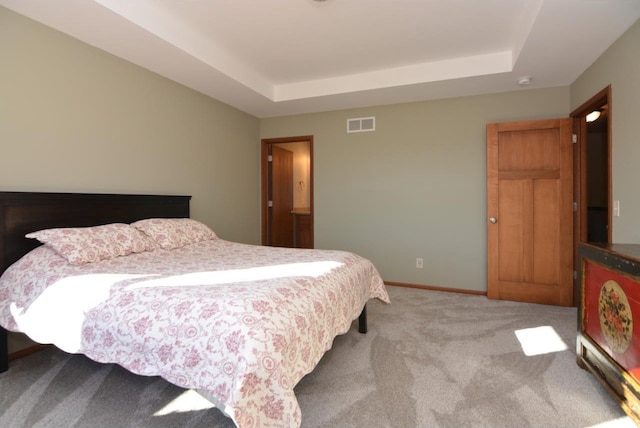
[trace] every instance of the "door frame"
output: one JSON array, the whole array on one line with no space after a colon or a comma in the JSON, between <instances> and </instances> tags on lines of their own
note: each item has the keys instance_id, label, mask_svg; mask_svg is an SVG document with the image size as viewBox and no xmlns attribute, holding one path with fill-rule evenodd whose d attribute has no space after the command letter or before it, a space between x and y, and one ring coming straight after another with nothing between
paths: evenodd
<instances>
[{"instance_id":1,"label":"door frame","mask_svg":"<svg viewBox=\"0 0 640 428\"><path fill-rule=\"evenodd\" d=\"M608 85L572 112L570 116L573 120L573 131L577 138L577 143L574 148L574 200L577 205L577 210L574 214L574 232L573 236L574 262L574 306L580 303L580 290L576 271L580 266L578 251L580 243L587 242L588 220L587 222L588 207L587 162L588 158L587 129L586 115L606 104L608 108L607 139L607 157L608 169L606 189L607 189L608 211L607 215L609 227L607 233L608 243L612 242L612 110L612 96L611 85Z\"/></svg>"},{"instance_id":2,"label":"door frame","mask_svg":"<svg viewBox=\"0 0 640 428\"><path fill-rule=\"evenodd\" d=\"M273 144L277 144L307 142L309 145L309 181L308 185L310 202L311 242L314 242L314 190L313 143L314 137L311 135L299 136L261 139L261 220L261 239L262 245L268 245L268 235L269 213L268 205L269 195L269 146Z\"/></svg>"}]
</instances>

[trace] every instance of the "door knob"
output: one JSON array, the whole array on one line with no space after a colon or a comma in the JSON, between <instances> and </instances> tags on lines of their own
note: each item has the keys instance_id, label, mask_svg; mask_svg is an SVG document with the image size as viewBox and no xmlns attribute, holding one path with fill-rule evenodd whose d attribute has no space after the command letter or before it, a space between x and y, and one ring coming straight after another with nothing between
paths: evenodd
<instances>
[{"instance_id":1,"label":"door knob","mask_svg":"<svg viewBox=\"0 0 640 428\"><path fill-rule=\"evenodd\" d=\"M497 223L497 219L495 217L491 217L490 216L489 221L493 224Z\"/></svg>"}]
</instances>

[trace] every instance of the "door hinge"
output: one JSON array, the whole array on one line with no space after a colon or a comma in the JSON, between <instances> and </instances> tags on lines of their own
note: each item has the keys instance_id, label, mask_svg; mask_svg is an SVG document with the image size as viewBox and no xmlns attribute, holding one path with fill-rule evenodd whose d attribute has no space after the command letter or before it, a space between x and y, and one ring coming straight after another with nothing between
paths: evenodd
<instances>
[{"instance_id":1,"label":"door hinge","mask_svg":"<svg viewBox=\"0 0 640 428\"><path fill-rule=\"evenodd\" d=\"M573 212L577 212L578 210L578 206L577 202L573 202Z\"/></svg>"},{"instance_id":2,"label":"door hinge","mask_svg":"<svg viewBox=\"0 0 640 428\"><path fill-rule=\"evenodd\" d=\"M578 138L577 134L573 133L575 134L572 134L572 143L575 144L578 142Z\"/></svg>"},{"instance_id":3,"label":"door hinge","mask_svg":"<svg viewBox=\"0 0 640 428\"><path fill-rule=\"evenodd\" d=\"M576 279L578 278L578 274L576 270L574 270L573 273L573 278Z\"/></svg>"},{"instance_id":4,"label":"door hinge","mask_svg":"<svg viewBox=\"0 0 640 428\"><path fill-rule=\"evenodd\" d=\"M269 200L271 201L268 201L268 207L273 207L273 201Z\"/></svg>"},{"instance_id":5,"label":"door hinge","mask_svg":"<svg viewBox=\"0 0 640 428\"><path fill-rule=\"evenodd\" d=\"M272 162L273 158L272 159L272 155L268 155L268 162Z\"/></svg>"}]
</instances>

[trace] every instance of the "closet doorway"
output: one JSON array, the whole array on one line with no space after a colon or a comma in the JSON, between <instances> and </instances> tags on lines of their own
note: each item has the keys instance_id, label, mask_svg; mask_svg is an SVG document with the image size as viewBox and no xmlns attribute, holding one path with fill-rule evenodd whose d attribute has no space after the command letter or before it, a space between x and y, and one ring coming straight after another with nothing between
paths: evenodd
<instances>
[{"instance_id":1,"label":"closet doorway","mask_svg":"<svg viewBox=\"0 0 640 428\"><path fill-rule=\"evenodd\" d=\"M619 215L619 209L612 200L612 140L611 135L612 113L612 106L611 85L603 89L570 114L574 121L574 132L579 143L574 151L574 196L577 208L574 218L574 300L579 305L580 299L577 268L581 265L578 253L579 244L586 242L595 243L612 243L612 215Z\"/></svg>"},{"instance_id":2,"label":"closet doorway","mask_svg":"<svg viewBox=\"0 0 640 428\"><path fill-rule=\"evenodd\" d=\"M313 136L298 136L294 137L263 139L261 143L261 193L262 245L298 248L314 248L313 163Z\"/></svg>"},{"instance_id":3,"label":"closet doorway","mask_svg":"<svg viewBox=\"0 0 640 428\"><path fill-rule=\"evenodd\" d=\"M579 216L578 220L579 228L575 231L578 238L576 245L582 242L603 243L610 243L612 234L611 224L613 209L611 197L612 192L611 165L611 87L608 86L594 96L570 115L575 119L574 131L579 137L581 144L576 155L577 166L575 175L578 186L576 193L579 204Z\"/></svg>"}]
</instances>

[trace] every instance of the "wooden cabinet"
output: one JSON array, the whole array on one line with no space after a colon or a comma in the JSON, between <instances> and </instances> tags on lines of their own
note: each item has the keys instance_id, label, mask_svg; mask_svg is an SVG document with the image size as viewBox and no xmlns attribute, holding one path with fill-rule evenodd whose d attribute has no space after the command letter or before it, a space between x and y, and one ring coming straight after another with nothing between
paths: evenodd
<instances>
[{"instance_id":1,"label":"wooden cabinet","mask_svg":"<svg viewBox=\"0 0 640 428\"><path fill-rule=\"evenodd\" d=\"M313 243L312 224L310 211L301 211L296 210L292 211L293 219L293 233L294 237L293 248L306 248L308 249L313 248Z\"/></svg>"},{"instance_id":2,"label":"wooden cabinet","mask_svg":"<svg viewBox=\"0 0 640 428\"><path fill-rule=\"evenodd\" d=\"M580 366L590 371L598 378L626 412L636 423L640 423L640 245L624 244L590 245L586 243L579 248L580 267L581 303L579 309L579 316L577 344L577 361Z\"/></svg>"}]
</instances>

